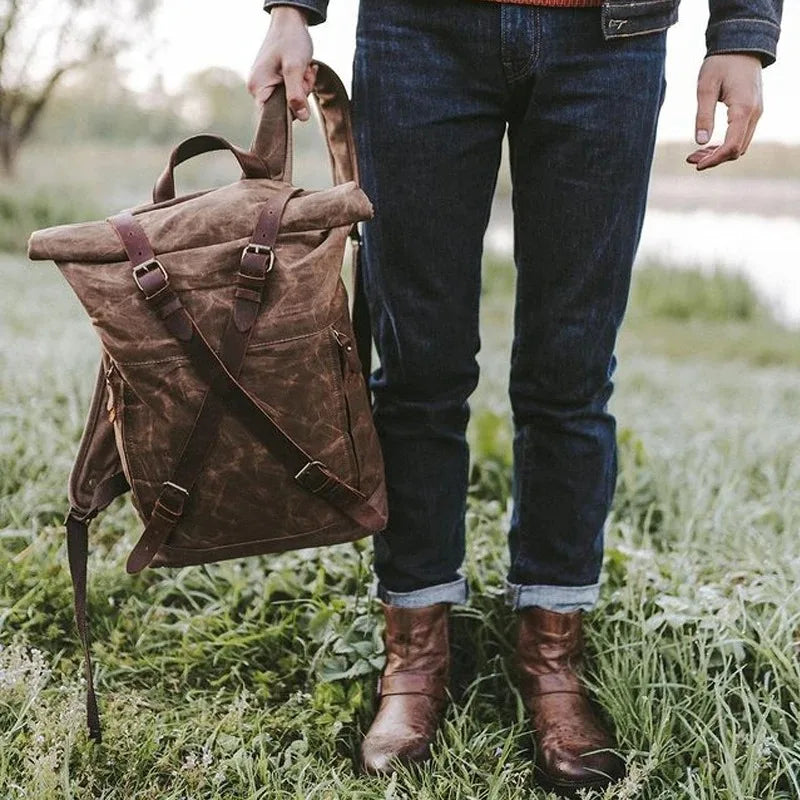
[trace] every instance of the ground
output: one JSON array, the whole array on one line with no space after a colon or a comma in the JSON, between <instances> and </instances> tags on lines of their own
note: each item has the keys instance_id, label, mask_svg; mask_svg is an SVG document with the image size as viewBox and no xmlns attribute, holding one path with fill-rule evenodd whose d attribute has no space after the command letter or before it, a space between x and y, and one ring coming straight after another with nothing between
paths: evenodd
<instances>
[{"instance_id":1,"label":"ground","mask_svg":"<svg viewBox=\"0 0 800 800\"><path fill-rule=\"evenodd\" d=\"M547 796L533 784L528 730L510 669L514 619L501 598L509 504L510 432L505 391L513 273L508 263L486 260L481 385L475 397L470 433L473 457L465 570L473 590L469 605L454 609L454 697L428 767L384 779L360 777L354 769L358 743L372 716L375 680L382 664L381 619L367 593L370 577L371 540L329 548L127 577L123 562L141 527L127 503L119 502L94 526L91 534L90 611L105 738L99 747L85 739L81 656L72 618L72 600L63 542L66 478L85 414L98 354L91 326L53 265L0 256L0 705L0 798L45 800L324 799L506 800ZM620 468L614 508L608 524L600 603L587 617L588 683L613 720L631 772L624 783L601 797L655 800L786 800L800 797L800 667L798 663L800 608L800 343L796 332L778 328L741 282L688 275L682 290L672 274L655 268L640 272L621 339L612 409L619 420Z\"/></svg>"}]
</instances>

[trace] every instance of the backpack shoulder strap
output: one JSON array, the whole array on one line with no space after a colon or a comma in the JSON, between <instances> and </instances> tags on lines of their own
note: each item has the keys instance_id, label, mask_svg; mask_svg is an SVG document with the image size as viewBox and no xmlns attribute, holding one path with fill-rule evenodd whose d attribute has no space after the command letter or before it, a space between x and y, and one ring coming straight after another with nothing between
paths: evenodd
<instances>
[{"instance_id":1,"label":"backpack shoulder strap","mask_svg":"<svg viewBox=\"0 0 800 800\"><path fill-rule=\"evenodd\" d=\"M105 412L106 378L108 367L108 357L104 351L99 367L91 401L79 447L70 474L68 484L68 497L71 509L81 516L94 516L105 507L117 496L128 490L115 440L113 426Z\"/></svg>"},{"instance_id":2,"label":"backpack shoulder strap","mask_svg":"<svg viewBox=\"0 0 800 800\"><path fill-rule=\"evenodd\" d=\"M101 739L100 725L92 669L87 611L88 527L90 521L116 498L128 491L129 485L123 473L112 424L104 412L104 402L108 361L107 355L103 353L83 433L68 482L69 511L65 521L68 559L73 588L75 618L84 653L85 674L87 683L87 719L90 737L98 743Z\"/></svg>"}]
</instances>

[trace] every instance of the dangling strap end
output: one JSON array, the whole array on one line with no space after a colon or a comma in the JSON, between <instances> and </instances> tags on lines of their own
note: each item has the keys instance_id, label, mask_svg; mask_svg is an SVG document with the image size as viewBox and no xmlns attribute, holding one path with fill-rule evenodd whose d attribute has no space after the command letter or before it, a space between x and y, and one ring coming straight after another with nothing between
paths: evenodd
<instances>
[{"instance_id":1,"label":"dangling strap end","mask_svg":"<svg viewBox=\"0 0 800 800\"><path fill-rule=\"evenodd\" d=\"M86 705L89 736L95 742L101 742L101 729L97 701L94 686L87 613L88 521L97 514L94 510L87 514L71 508L65 521L67 536L67 552L73 586L75 619L84 654L85 676L87 684L87 696Z\"/></svg>"}]
</instances>

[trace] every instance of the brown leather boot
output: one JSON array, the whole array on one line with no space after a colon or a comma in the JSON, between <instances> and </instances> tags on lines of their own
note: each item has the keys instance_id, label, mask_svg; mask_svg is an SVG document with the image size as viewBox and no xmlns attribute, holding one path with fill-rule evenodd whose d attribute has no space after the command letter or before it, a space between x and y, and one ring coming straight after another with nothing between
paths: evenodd
<instances>
[{"instance_id":1,"label":"brown leather boot","mask_svg":"<svg viewBox=\"0 0 800 800\"><path fill-rule=\"evenodd\" d=\"M531 720L536 751L536 771L539 782L548 788L569 794L581 788L601 787L620 779L625 774L625 763L621 757L609 749L617 747L614 738L606 729L592 707L586 690L580 680L583 650L582 611L562 613L534 606L520 610L516 657L520 691Z\"/></svg>"},{"instance_id":2,"label":"brown leather boot","mask_svg":"<svg viewBox=\"0 0 800 800\"><path fill-rule=\"evenodd\" d=\"M386 624L384 638L386 653L386 664L378 681L379 709L361 745L361 769L371 774L391 774L397 761L424 761L429 757L431 744L447 701L447 688L449 677L449 636L448 627L450 603L443 602L418 608L403 608L381 602Z\"/></svg>"}]
</instances>

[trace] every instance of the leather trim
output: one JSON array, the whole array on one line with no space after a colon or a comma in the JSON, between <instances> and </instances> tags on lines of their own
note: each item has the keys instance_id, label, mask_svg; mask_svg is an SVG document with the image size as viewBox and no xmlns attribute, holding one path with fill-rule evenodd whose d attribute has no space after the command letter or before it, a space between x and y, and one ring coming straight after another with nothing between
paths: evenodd
<instances>
[{"instance_id":1,"label":"leather trim","mask_svg":"<svg viewBox=\"0 0 800 800\"><path fill-rule=\"evenodd\" d=\"M446 691L439 676L429 673L402 671L378 677L377 692L379 696L414 694L420 694L440 699L445 699Z\"/></svg>"}]
</instances>

